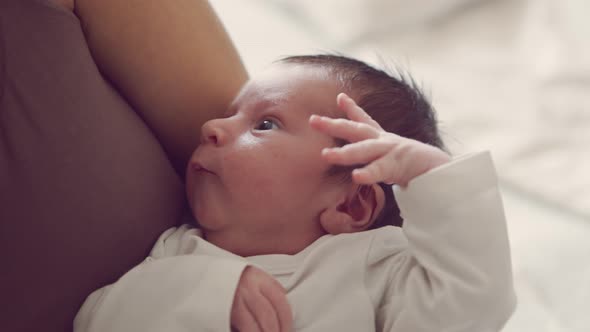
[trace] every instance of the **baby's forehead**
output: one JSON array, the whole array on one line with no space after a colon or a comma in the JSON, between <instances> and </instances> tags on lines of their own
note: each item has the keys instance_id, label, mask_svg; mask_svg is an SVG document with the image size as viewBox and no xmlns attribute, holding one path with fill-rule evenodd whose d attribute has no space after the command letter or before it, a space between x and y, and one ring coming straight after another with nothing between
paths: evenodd
<instances>
[{"instance_id":1,"label":"baby's forehead","mask_svg":"<svg viewBox=\"0 0 590 332\"><path fill-rule=\"evenodd\" d=\"M339 117L343 115L336 105L336 97L342 90L341 86L335 78L324 71L312 67L290 66L277 66L261 75L253 78L243 89L236 101L240 104L254 104L262 106L276 106L307 115L316 114L334 117Z\"/></svg>"},{"instance_id":2,"label":"baby's forehead","mask_svg":"<svg viewBox=\"0 0 590 332\"><path fill-rule=\"evenodd\" d=\"M244 106L244 111L248 112L257 113L274 110L286 114L290 117L299 117L307 119L313 114L335 118L345 117L344 113L337 108L336 103L336 94L334 94L333 98L326 98L334 101L332 102L327 100L322 102L318 102L314 100L309 100L304 97L306 96L294 95L289 98L272 99L253 97L246 100L241 100L241 103L234 105L233 113L243 106Z\"/></svg>"}]
</instances>

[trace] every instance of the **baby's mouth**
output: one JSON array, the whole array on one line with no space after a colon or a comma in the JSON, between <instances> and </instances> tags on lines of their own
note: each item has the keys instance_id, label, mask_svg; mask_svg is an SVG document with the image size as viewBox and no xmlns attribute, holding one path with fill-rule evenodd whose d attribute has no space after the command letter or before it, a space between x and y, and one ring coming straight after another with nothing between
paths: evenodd
<instances>
[{"instance_id":1,"label":"baby's mouth","mask_svg":"<svg viewBox=\"0 0 590 332\"><path fill-rule=\"evenodd\" d=\"M206 168L200 164L198 163L194 163L192 166L193 170L197 172L203 172L212 174L216 174L215 173Z\"/></svg>"}]
</instances>

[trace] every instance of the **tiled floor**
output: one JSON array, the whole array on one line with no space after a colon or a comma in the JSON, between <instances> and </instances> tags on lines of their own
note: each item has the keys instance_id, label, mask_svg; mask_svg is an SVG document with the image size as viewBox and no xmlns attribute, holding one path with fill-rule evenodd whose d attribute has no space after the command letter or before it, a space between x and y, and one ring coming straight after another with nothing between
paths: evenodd
<instances>
[{"instance_id":1,"label":"tiled floor","mask_svg":"<svg viewBox=\"0 0 590 332\"><path fill-rule=\"evenodd\" d=\"M590 319L586 314L590 299L590 179L586 169L590 163L586 146L590 141L590 117L590 94L560 87L554 89L559 101L566 100L578 108L547 101L539 96L556 69L568 67L559 56L558 38L547 40L538 37L551 31L551 24L559 23L559 17L549 17L547 26L533 22L547 6L567 5L570 10L576 5L590 7L582 0L568 0L557 2L546 0L499 0L491 1L445 0L450 3L475 3L456 13L450 22L434 20L424 27L396 25L396 32L382 28L369 34L358 33L353 28L366 29L371 20L357 19L344 11L354 9L356 0L315 2L310 0L252 0L246 1L212 0L251 72L256 72L280 56L294 54L327 51L342 51L370 60L376 52L410 69L431 93L449 144L454 152L485 149L492 149L501 179L512 247L515 281L519 298L519 307L503 331L567 332L590 331ZM578 62L576 77L590 89L590 71L584 71L586 63ZM555 106L576 121L565 123L548 106ZM391 14L391 20L400 19L398 12ZM396 0L388 3L403 4L404 0ZM566 75L558 85L572 78ZM543 46L534 53L537 44ZM548 56L542 56L549 46ZM428 3L424 0L413 3Z\"/></svg>"}]
</instances>

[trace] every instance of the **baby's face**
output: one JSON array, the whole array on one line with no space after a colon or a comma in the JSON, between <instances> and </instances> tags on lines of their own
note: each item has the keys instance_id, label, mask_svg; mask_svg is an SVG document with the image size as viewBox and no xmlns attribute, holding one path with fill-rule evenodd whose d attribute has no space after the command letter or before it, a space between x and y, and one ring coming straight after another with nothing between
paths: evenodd
<instances>
[{"instance_id":1,"label":"baby's face","mask_svg":"<svg viewBox=\"0 0 590 332\"><path fill-rule=\"evenodd\" d=\"M335 191L342 185L328 179L324 174L330 166L320 158L322 148L335 145L333 139L312 129L309 125L309 117L313 114L335 114L338 88L323 69L306 66L278 64L273 66L262 75L246 84L232 104L227 117L209 121L203 125L201 144L192 155L187 171L187 190L188 200L195 216L206 233L212 236L230 231L235 236L249 237L252 241L274 239L278 245L288 246L287 242L307 241L314 240L323 234L317 218L328 200L333 199Z\"/></svg>"}]
</instances>

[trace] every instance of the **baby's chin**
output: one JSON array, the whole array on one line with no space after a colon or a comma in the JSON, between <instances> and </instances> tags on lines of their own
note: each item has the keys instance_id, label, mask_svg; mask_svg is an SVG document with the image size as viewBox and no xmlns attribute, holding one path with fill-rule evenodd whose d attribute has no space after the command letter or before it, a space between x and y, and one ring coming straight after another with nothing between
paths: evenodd
<instances>
[{"instance_id":1,"label":"baby's chin","mask_svg":"<svg viewBox=\"0 0 590 332\"><path fill-rule=\"evenodd\" d=\"M205 233L208 231L217 231L222 229L224 224L223 218L218 214L213 213L210 209L204 208L199 208L205 204L201 204L195 205L193 204L191 207L193 217L203 232Z\"/></svg>"}]
</instances>

